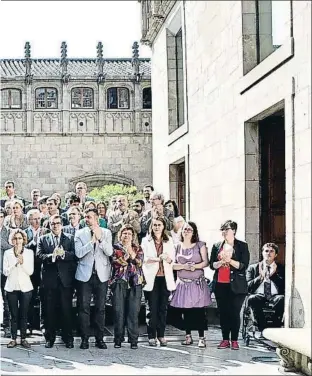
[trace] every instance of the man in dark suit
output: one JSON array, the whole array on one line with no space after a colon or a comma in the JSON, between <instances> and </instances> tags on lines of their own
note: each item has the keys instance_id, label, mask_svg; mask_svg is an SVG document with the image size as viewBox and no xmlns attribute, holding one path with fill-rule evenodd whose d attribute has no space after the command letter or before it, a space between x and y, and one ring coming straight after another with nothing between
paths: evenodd
<instances>
[{"instance_id":1,"label":"man in dark suit","mask_svg":"<svg viewBox=\"0 0 312 376\"><path fill-rule=\"evenodd\" d=\"M70 223L62 228L64 233L68 233L74 236L75 236L76 231L84 227L84 225L80 224L80 221L82 216L80 208L76 206L73 206L68 209L67 213L69 220Z\"/></svg>"},{"instance_id":2,"label":"man in dark suit","mask_svg":"<svg viewBox=\"0 0 312 376\"><path fill-rule=\"evenodd\" d=\"M7 201L20 200L23 204L24 211L25 213L25 208L28 203L27 204L26 200L21 197L16 195L15 190L15 185L14 181L6 181L4 185L6 191L7 197L2 197L0 200L0 206L4 208Z\"/></svg>"},{"instance_id":3,"label":"man in dark suit","mask_svg":"<svg viewBox=\"0 0 312 376\"><path fill-rule=\"evenodd\" d=\"M284 309L285 279L285 271L284 266L275 262L278 252L278 246L273 243L266 243L262 248L262 252L263 260L258 263L250 265L247 271L248 292L251 294L248 298L248 304L253 310L258 326L259 331L262 332L265 328L265 319L263 309L268 300L272 304L276 314L276 325L280 326L283 315Z\"/></svg>"},{"instance_id":4,"label":"man in dark suit","mask_svg":"<svg viewBox=\"0 0 312 376\"><path fill-rule=\"evenodd\" d=\"M32 209L27 212L27 219L30 225L25 231L27 236L27 241L26 248L31 249L34 253L34 273L30 276L33 286L33 292L32 297L29 308L28 315L29 329L31 334L33 329L35 329L35 306L38 300L40 284L41 280L41 260L36 256L37 246L40 237L48 233L50 231L44 227L40 227L40 211L37 209ZM43 304L43 299L41 299L41 310L42 316L44 311ZM43 298L42 293L40 298Z\"/></svg>"},{"instance_id":5,"label":"man in dark suit","mask_svg":"<svg viewBox=\"0 0 312 376\"><path fill-rule=\"evenodd\" d=\"M73 289L77 264L76 260L74 244L74 239L72 235L63 233L61 217L58 215L52 215L49 219L50 223L51 233L45 235L40 238L37 249L37 255L42 262L42 285L44 290L45 306L45 334L46 342L45 347L49 348L53 347L55 341L57 325L56 317L62 317L62 336L67 348L73 348L72 319L72 305ZM61 314L56 312L57 303L58 297L60 300Z\"/></svg>"}]
</instances>

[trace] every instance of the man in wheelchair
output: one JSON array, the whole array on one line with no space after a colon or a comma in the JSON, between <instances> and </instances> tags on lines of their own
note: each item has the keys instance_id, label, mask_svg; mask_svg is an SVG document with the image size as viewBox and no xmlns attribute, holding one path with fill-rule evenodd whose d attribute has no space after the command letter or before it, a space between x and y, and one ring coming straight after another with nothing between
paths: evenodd
<instances>
[{"instance_id":1,"label":"man in wheelchair","mask_svg":"<svg viewBox=\"0 0 312 376\"><path fill-rule=\"evenodd\" d=\"M262 248L262 259L259 263L253 264L248 267L246 276L248 285L248 291L250 295L247 298L247 306L251 308L254 314L257 323L258 329L261 333L268 326L265 314L265 308L269 308L274 312L272 321L270 326L281 327L284 310L285 277L285 271L284 266L275 262L278 252L278 246L273 243L265 243Z\"/></svg>"}]
</instances>

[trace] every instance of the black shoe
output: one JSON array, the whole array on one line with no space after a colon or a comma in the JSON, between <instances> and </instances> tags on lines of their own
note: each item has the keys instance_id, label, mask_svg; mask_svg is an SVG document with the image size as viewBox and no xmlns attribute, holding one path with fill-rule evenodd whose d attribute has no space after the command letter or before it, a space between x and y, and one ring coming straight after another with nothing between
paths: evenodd
<instances>
[{"instance_id":1,"label":"black shoe","mask_svg":"<svg viewBox=\"0 0 312 376\"><path fill-rule=\"evenodd\" d=\"M138 349L138 346L136 342L132 342L130 346L131 349Z\"/></svg>"},{"instance_id":2,"label":"black shoe","mask_svg":"<svg viewBox=\"0 0 312 376\"><path fill-rule=\"evenodd\" d=\"M22 346L27 349L30 349L31 347L30 343L25 339L22 339L21 342L21 346Z\"/></svg>"},{"instance_id":3,"label":"black shoe","mask_svg":"<svg viewBox=\"0 0 312 376\"><path fill-rule=\"evenodd\" d=\"M88 339L82 339L80 346L80 349L87 349L89 348L89 344Z\"/></svg>"},{"instance_id":4,"label":"black shoe","mask_svg":"<svg viewBox=\"0 0 312 376\"><path fill-rule=\"evenodd\" d=\"M114 348L121 348L121 341L115 341Z\"/></svg>"},{"instance_id":5,"label":"black shoe","mask_svg":"<svg viewBox=\"0 0 312 376\"><path fill-rule=\"evenodd\" d=\"M107 347L106 343L102 340L96 340L95 345L97 347L100 349L107 349Z\"/></svg>"},{"instance_id":6,"label":"black shoe","mask_svg":"<svg viewBox=\"0 0 312 376\"><path fill-rule=\"evenodd\" d=\"M47 340L45 344L45 348L52 348L54 346L54 342Z\"/></svg>"},{"instance_id":7,"label":"black shoe","mask_svg":"<svg viewBox=\"0 0 312 376\"><path fill-rule=\"evenodd\" d=\"M70 349L74 348L74 346L73 341L68 341L65 346L66 346L66 348Z\"/></svg>"}]
</instances>

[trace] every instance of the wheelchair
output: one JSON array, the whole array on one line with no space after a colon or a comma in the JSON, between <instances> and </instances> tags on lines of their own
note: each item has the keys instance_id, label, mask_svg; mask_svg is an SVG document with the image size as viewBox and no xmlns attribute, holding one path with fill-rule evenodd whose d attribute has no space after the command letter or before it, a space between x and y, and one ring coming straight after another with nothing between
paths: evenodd
<instances>
[{"instance_id":1,"label":"wheelchair","mask_svg":"<svg viewBox=\"0 0 312 376\"><path fill-rule=\"evenodd\" d=\"M258 343L263 344L271 348L272 347L265 343L265 339L260 332L257 325L258 325L252 308L248 306L248 294L243 305L242 324L242 337L247 348L250 344L251 339L252 340ZM284 317L277 317L276 312L273 306L273 303L267 301L262 309L264 315L265 321L265 328L274 327L279 327L283 326Z\"/></svg>"}]
</instances>

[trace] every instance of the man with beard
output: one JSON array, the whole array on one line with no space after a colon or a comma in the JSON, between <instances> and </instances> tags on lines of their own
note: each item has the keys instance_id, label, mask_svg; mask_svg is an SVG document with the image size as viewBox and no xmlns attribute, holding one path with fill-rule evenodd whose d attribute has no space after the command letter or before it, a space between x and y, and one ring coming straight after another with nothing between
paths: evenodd
<instances>
[{"instance_id":1,"label":"man with beard","mask_svg":"<svg viewBox=\"0 0 312 376\"><path fill-rule=\"evenodd\" d=\"M145 210L150 210L152 207L152 201L151 203L150 198L153 191L154 193L154 187L151 185L145 185L143 189L144 201Z\"/></svg>"}]
</instances>

